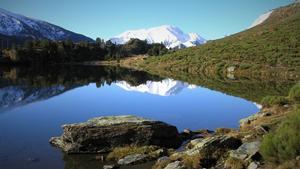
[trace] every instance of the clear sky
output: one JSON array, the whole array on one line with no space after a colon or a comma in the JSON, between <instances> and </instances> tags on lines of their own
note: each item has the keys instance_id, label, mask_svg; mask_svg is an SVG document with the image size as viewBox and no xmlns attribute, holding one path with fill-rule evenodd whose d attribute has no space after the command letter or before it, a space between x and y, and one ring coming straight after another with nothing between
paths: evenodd
<instances>
[{"instance_id":1,"label":"clear sky","mask_svg":"<svg viewBox=\"0 0 300 169\"><path fill-rule=\"evenodd\" d=\"M195 32L207 39L217 39L243 30L250 26L253 21L260 15L274 8L292 3L295 0L0 0L0 8L31 17L47 21L65 28L72 31L94 38L99 37L107 39L128 30L142 28L146 28L168 24L177 26L185 32Z\"/></svg>"}]
</instances>

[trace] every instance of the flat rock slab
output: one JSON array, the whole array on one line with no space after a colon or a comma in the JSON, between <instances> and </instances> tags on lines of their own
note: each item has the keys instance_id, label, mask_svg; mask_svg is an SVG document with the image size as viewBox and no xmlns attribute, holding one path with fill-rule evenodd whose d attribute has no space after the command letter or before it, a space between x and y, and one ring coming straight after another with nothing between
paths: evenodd
<instances>
[{"instance_id":1,"label":"flat rock slab","mask_svg":"<svg viewBox=\"0 0 300 169\"><path fill-rule=\"evenodd\" d=\"M53 137L50 139L50 143L60 148L64 151L68 153L97 153L108 152L112 150L113 148L118 147L130 145L144 146L147 145L154 145L162 147L172 148L176 148L180 146L181 140L178 131L176 127L165 123L160 121L156 121L142 118L134 116L106 116L102 117L94 118L83 123L72 124L62 125L63 131L62 136L58 137Z\"/></svg>"},{"instance_id":2,"label":"flat rock slab","mask_svg":"<svg viewBox=\"0 0 300 169\"><path fill-rule=\"evenodd\" d=\"M119 160L118 161L118 165L133 165L143 163L149 160L150 160L149 156L142 154L131 154L133 155L129 155Z\"/></svg>"},{"instance_id":3,"label":"flat rock slab","mask_svg":"<svg viewBox=\"0 0 300 169\"><path fill-rule=\"evenodd\" d=\"M209 152L207 151L213 152L222 149L235 149L239 147L242 144L240 139L234 138L236 137L226 136L214 136L203 139L196 139L191 141L193 146L192 148L185 151L183 152L188 155L193 155L198 154L202 152Z\"/></svg>"},{"instance_id":4,"label":"flat rock slab","mask_svg":"<svg viewBox=\"0 0 300 169\"><path fill-rule=\"evenodd\" d=\"M231 157L236 158L242 160L248 160L254 156L259 152L259 150L261 143L259 141L256 141L252 142L244 143L236 150L231 151L230 156Z\"/></svg>"},{"instance_id":5,"label":"flat rock slab","mask_svg":"<svg viewBox=\"0 0 300 169\"><path fill-rule=\"evenodd\" d=\"M163 169L186 169L185 165L184 167L183 165L180 161L177 161L170 163Z\"/></svg>"}]
</instances>

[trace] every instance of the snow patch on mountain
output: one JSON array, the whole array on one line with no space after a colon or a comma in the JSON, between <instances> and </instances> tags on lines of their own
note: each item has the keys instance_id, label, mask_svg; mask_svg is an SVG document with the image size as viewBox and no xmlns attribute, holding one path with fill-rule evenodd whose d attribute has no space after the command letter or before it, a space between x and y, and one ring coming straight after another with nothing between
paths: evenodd
<instances>
[{"instance_id":1,"label":"snow patch on mountain","mask_svg":"<svg viewBox=\"0 0 300 169\"><path fill-rule=\"evenodd\" d=\"M273 10L270 11L261 15L253 22L249 28L251 28L263 23L263 22L267 20L273 11Z\"/></svg>"},{"instance_id":2,"label":"snow patch on mountain","mask_svg":"<svg viewBox=\"0 0 300 169\"><path fill-rule=\"evenodd\" d=\"M186 88L190 89L194 89L198 86L193 85L189 85L188 83L183 82L170 79L164 79L166 80L158 81L148 81L144 84L139 85L137 86L133 86L128 83L125 81L120 81L116 83L116 85L127 91L134 91L143 93L147 93L155 95L164 96L168 96L175 95L182 91L182 90Z\"/></svg>"},{"instance_id":3,"label":"snow patch on mountain","mask_svg":"<svg viewBox=\"0 0 300 169\"><path fill-rule=\"evenodd\" d=\"M191 33L187 34L185 33L179 28L175 26L167 25L162 25L164 26L155 27L147 29L143 29L133 30L127 31L117 36L110 39L113 43L119 44L123 44L129 41L130 39L135 38L142 40L145 40L149 43L162 43L168 48L174 48L179 47L182 45L186 46L184 47L189 47L198 45L202 44L206 42L207 41L196 33Z\"/></svg>"},{"instance_id":4,"label":"snow patch on mountain","mask_svg":"<svg viewBox=\"0 0 300 169\"><path fill-rule=\"evenodd\" d=\"M14 36L26 38L38 39L61 40L70 39L74 41L78 41L82 40L93 41L93 40L89 38L84 36L64 29L58 26L36 19L31 18L18 14L16 14L0 8L0 34L6 35L9 36Z\"/></svg>"}]
</instances>

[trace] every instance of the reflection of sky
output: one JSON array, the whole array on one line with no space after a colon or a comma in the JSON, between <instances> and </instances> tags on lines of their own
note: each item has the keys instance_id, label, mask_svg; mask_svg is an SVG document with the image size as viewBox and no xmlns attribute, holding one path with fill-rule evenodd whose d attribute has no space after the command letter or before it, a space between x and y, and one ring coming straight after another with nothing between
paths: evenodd
<instances>
[{"instance_id":1,"label":"reflection of sky","mask_svg":"<svg viewBox=\"0 0 300 169\"><path fill-rule=\"evenodd\" d=\"M130 114L162 121L177 126L180 131L185 128L196 129L208 128L213 130L217 127L238 127L238 123L239 119L246 117L259 110L253 103L240 98L230 96L201 87L197 87L192 89L184 88L180 92L175 95L164 97L157 95L146 93L127 91L114 84L110 86L106 85L100 88L96 88L96 84L90 84L90 85L77 88L46 100L25 105L5 112L0 114L0 157L7 157L6 161L0 161L3 166L18 168L28 165L27 157L39 157L41 161L34 164L36 168L44 168L47 163L53 168L61 168L63 165L61 154L51 147L48 142L50 137L60 135L62 131L61 125L67 123L82 122L94 117L109 115L126 115Z\"/></svg>"}]
</instances>

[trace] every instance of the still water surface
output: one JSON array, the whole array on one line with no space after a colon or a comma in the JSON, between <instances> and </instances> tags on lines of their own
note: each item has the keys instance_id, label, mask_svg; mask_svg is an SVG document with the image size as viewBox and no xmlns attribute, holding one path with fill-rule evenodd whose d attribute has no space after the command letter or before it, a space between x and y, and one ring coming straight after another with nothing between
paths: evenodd
<instances>
[{"instance_id":1,"label":"still water surface","mask_svg":"<svg viewBox=\"0 0 300 169\"><path fill-rule=\"evenodd\" d=\"M29 77L18 70L13 72L18 79L26 79L22 81L11 80L12 69L2 76L7 79L1 81L0 96L0 168L7 169L58 169L101 168L99 162L95 160L93 155L69 156L65 155L48 143L49 137L61 135L62 130L60 125L68 123L82 122L94 117L112 115L136 115L142 117L163 121L176 126L181 131L186 128L193 129L209 129L213 130L219 127L237 128L239 119L246 117L258 111L258 107L254 103L241 98L236 97L191 84L166 78L160 78L137 72L109 71L110 73L103 75L103 70L101 69L98 77L97 73L93 72L92 78L81 75L77 78L77 74L73 75L71 79L65 80L71 75L60 77L55 77L54 79L64 79L53 82L53 77L51 77L51 84L47 81L49 77L44 74L34 75ZM52 76L60 75L51 73ZM39 77L44 80L36 80ZM8 72L10 73L8 79L7 76Z\"/></svg>"}]
</instances>

